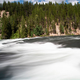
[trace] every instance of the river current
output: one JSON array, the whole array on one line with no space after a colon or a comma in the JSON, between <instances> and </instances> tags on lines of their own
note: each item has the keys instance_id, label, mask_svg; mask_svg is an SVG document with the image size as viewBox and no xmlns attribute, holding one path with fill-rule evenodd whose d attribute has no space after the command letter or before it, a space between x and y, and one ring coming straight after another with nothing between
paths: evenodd
<instances>
[{"instance_id":1,"label":"river current","mask_svg":"<svg viewBox=\"0 0 80 80\"><path fill-rule=\"evenodd\" d=\"M0 80L80 80L80 36L57 36L55 37L42 37L28 38L12 39L8 39L0 40Z\"/></svg>"}]
</instances>

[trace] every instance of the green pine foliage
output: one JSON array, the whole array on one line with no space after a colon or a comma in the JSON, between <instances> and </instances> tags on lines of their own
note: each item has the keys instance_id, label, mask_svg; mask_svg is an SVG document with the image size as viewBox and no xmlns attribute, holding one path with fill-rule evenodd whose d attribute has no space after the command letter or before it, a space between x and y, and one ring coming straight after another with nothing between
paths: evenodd
<instances>
[{"instance_id":1,"label":"green pine foliage","mask_svg":"<svg viewBox=\"0 0 80 80\"><path fill-rule=\"evenodd\" d=\"M11 25L9 21L9 18L3 17L2 22L3 23L2 26L2 39L9 39L11 36L12 32Z\"/></svg>"},{"instance_id":2,"label":"green pine foliage","mask_svg":"<svg viewBox=\"0 0 80 80\"><path fill-rule=\"evenodd\" d=\"M34 29L34 34L37 36L39 36L43 34L42 26L38 26L38 24Z\"/></svg>"},{"instance_id":3,"label":"green pine foliage","mask_svg":"<svg viewBox=\"0 0 80 80\"><path fill-rule=\"evenodd\" d=\"M64 33L64 28L66 32L67 31L70 31L71 33L71 27L75 29L75 31L78 27L80 30L80 4L78 3L73 6L71 3L67 4L63 2L61 4L55 3L55 4L51 2L44 4L37 4L39 3L34 4L30 2L26 1L22 4L19 2L18 3L16 2L12 3L8 1L8 4L5 0L3 4L0 4L0 10L4 10L9 12L10 14L9 18L6 17L2 18L2 28L0 30L2 35L2 39L5 38L7 39L8 38L18 37L17 38L23 37L21 38L27 37L31 37L29 36L33 37L33 35L39 36L41 35L45 35L43 34L49 35L50 31L49 29L51 28L51 32L55 34L56 34L56 26L55 24L59 25L60 23L60 32L63 33ZM26 27L25 25L26 23ZM68 29L70 30L67 30Z\"/></svg>"},{"instance_id":4,"label":"green pine foliage","mask_svg":"<svg viewBox=\"0 0 80 80\"><path fill-rule=\"evenodd\" d=\"M45 30L47 36L48 34L49 36L49 31L47 27Z\"/></svg>"},{"instance_id":5,"label":"green pine foliage","mask_svg":"<svg viewBox=\"0 0 80 80\"><path fill-rule=\"evenodd\" d=\"M22 16L21 23L21 36L22 38L27 37L27 33L26 30L27 30L25 26L25 21L24 16Z\"/></svg>"},{"instance_id":6,"label":"green pine foliage","mask_svg":"<svg viewBox=\"0 0 80 80\"><path fill-rule=\"evenodd\" d=\"M61 23L60 25L60 31L63 35L64 33L64 27Z\"/></svg>"}]
</instances>

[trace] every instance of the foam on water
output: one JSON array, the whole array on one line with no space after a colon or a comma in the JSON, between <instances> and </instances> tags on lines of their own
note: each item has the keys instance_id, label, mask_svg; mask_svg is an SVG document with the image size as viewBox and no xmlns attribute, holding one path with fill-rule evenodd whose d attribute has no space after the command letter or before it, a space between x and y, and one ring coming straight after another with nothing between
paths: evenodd
<instances>
[{"instance_id":1,"label":"foam on water","mask_svg":"<svg viewBox=\"0 0 80 80\"><path fill-rule=\"evenodd\" d=\"M0 53L2 52L13 52L16 54L10 57L21 56L15 59L7 60L3 62L0 64L0 68L3 67L10 65L11 66L12 76L10 79L11 80L80 80L80 49L78 48L58 48L62 46L63 45L56 45L50 42L40 43L41 42L29 43L22 44L18 43L18 44L16 43L20 41L24 42L22 40L24 39L18 39L14 40L14 38L12 41L6 40L0 42L0 47L2 50L1 49ZM12 42L14 43L5 44L1 44L6 42ZM13 41L18 41L16 42ZM9 53L5 53L7 54Z\"/></svg>"}]
</instances>

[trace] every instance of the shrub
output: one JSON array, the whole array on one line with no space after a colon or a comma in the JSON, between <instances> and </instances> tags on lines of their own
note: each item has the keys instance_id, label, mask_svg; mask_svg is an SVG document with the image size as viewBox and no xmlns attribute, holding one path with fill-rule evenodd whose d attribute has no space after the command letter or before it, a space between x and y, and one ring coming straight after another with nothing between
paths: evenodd
<instances>
[{"instance_id":1,"label":"shrub","mask_svg":"<svg viewBox=\"0 0 80 80\"><path fill-rule=\"evenodd\" d=\"M63 35L64 31L64 27L61 23L60 25L60 31Z\"/></svg>"},{"instance_id":2,"label":"shrub","mask_svg":"<svg viewBox=\"0 0 80 80\"><path fill-rule=\"evenodd\" d=\"M47 27L45 30L47 36L48 34L49 36L49 31Z\"/></svg>"},{"instance_id":3,"label":"shrub","mask_svg":"<svg viewBox=\"0 0 80 80\"><path fill-rule=\"evenodd\" d=\"M32 30L31 32L31 37L33 37L33 33L34 34Z\"/></svg>"},{"instance_id":4,"label":"shrub","mask_svg":"<svg viewBox=\"0 0 80 80\"><path fill-rule=\"evenodd\" d=\"M34 29L34 34L37 36L39 36L43 34L42 26L38 26L38 24Z\"/></svg>"}]
</instances>

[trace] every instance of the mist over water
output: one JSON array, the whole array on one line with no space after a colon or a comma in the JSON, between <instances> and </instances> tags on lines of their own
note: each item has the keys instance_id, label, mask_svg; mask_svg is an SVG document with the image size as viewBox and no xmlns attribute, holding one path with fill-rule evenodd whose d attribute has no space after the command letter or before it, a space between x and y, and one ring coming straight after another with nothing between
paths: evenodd
<instances>
[{"instance_id":1,"label":"mist over water","mask_svg":"<svg viewBox=\"0 0 80 80\"><path fill-rule=\"evenodd\" d=\"M80 36L58 36L54 37L44 37L28 38L14 39L0 40L0 80L80 80Z\"/></svg>"}]
</instances>

